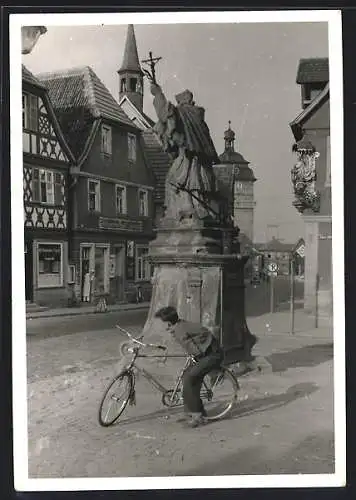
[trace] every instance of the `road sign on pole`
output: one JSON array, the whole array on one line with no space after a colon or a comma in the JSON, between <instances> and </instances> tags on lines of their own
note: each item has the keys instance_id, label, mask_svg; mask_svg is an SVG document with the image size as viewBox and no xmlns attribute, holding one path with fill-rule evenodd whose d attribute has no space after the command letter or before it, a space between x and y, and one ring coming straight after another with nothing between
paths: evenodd
<instances>
[{"instance_id":1,"label":"road sign on pole","mask_svg":"<svg viewBox=\"0 0 356 500\"><path fill-rule=\"evenodd\" d=\"M294 334L294 327L295 313L294 292L294 261L291 257L290 262L290 330L291 334Z\"/></svg>"}]
</instances>

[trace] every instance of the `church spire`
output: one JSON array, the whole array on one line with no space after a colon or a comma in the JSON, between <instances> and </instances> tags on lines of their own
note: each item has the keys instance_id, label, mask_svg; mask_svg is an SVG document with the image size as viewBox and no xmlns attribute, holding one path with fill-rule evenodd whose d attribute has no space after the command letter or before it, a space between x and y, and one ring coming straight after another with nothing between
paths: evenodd
<instances>
[{"instance_id":1,"label":"church spire","mask_svg":"<svg viewBox=\"0 0 356 500\"><path fill-rule=\"evenodd\" d=\"M125 95L139 111L143 112L143 72L140 65L134 29L134 25L130 24L127 30L126 40L122 65L118 71L120 82L120 88L119 97L120 101Z\"/></svg>"}]
</instances>

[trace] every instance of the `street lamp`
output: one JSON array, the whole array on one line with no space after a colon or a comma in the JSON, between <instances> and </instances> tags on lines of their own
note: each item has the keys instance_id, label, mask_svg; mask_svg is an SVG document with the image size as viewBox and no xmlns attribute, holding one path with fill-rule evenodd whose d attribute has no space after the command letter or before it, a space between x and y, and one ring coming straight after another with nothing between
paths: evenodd
<instances>
[{"instance_id":1,"label":"street lamp","mask_svg":"<svg viewBox=\"0 0 356 500\"><path fill-rule=\"evenodd\" d=\"M22 54L26 55L30 53L36 44L40 36L47 32L47 28L43 26L24 26L21 28L22 42Z\"/></svg>"}]
</instances>

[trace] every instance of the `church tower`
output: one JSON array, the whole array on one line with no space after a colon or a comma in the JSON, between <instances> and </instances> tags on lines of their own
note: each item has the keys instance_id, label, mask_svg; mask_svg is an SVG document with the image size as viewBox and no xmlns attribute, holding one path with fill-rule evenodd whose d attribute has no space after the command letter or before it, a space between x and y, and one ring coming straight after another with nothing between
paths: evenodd
<instances>
[{"instance_id":1,"label":"church tower","mask_svg":"<svg viewBox=\"0 0 356 500\"><path fill-rule=\"evenodd\" d=\"M119 97L120 102L125 95L133 103L141 113L143 110L143 78L144 74L141 68L139 61L135 35L134 28L131 23L128 27L123 61L121 67L118 71L119 77L119 84L120 86Z\"/></svg>"},{"instance_id":2,"label":"church tower","mask_svg":"<svg viewBox=\"0 0 356 500\"><path fill-rule=\"evenodd\" d=\"M224 151L219 157L220 163L216 168L224 167L230 171L233 178L233 201L232 199L234 225L239 227L240 231L240 239L242 248L246 239L252 244L253 241L254 210L256 203L254 200L254 183L256 179L252 170L249 166L249 163L239 152L235 151L235 133L231 128L231 122L229 122L229 126L224 135L225 147Z\"/></svg>"}]
</instances>

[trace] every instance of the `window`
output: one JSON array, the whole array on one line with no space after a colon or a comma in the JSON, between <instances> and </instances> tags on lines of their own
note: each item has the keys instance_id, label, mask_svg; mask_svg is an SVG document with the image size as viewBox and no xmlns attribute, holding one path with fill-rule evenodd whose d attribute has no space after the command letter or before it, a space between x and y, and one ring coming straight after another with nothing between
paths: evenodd
<instances>
[{"instance_id":1,"label":"window","mask_svg":"<svg viewBox=\"0 0 356 500\"><path fill-rule=\"evenodd\" d=\"M116 213L119 214L126 214L127 210L126 203L126 186L117 185L115 186L116 192Z\"/></svg>"},{"instance_id":2,"label":"window","mask_svg":"<svg viewBox=\"0 0 356 500\"><path fill-rule=\"evenodd\" d=\"M148 216L148 192L144 190L139 190L138 194L139 198L139 215L142 216Z\"/></svg>"},{"instance_id":3,"label":"window","mask_svg":"<svg viewBox=\"0 0 356 500\"><path fill-rule=\"evenodd\" d=\"M112 153L112 134L111 127L104 125L103 125L101 129L102 134L101 135L101 150L104 154L105 155L111 155Z\"/></svg>"},{"instance_id":4,"label":"window","mask_svg":"<svg viewBox=\"0 0 356 500\"><path fill-rule=\"evenodd\" d=\"M128 133L128 160L131 161L136 161L136 136L133 134Z\"/></svg>"},{"instance_id":5,"label":"window","mask_svg":"<svg viewBox=\"0 0 356 500\"><path fill-rule=\"evenodd\" d=\"M24 93L22 96L22 120L23 128L29 130L33 131L37 131L38 127L38 97L31 94Z\"/></svg>"},{"instance_id":6,"label":"window","mask_svg":"<svg viewBox=\"0 0 356 500\"><path fill-rule=\"evenodd\" d=\"M88 180L88 205L89 211L93 212L94 211L99 212L100 210L100 183L101 182L97 181Z\"/></svg>"},{"instance_id":7,"label":"window","mask_svg":"<svg viewBox=\"0 0 356 500\"><path fill-rule=\"evenodd\" d=\"M132 92L136 92L137 86L137 78L130 78L130 91Z\"/></svg>"},{"instance_id":8,"label":"window","mask_svg":"<svg viewBox=\"0 0 356 500\"><path fill-rule=\"evenodd\" d=\"M331 154L330 147L330 136L327 136L326 139L326 175L325 186L330 187L331 185L331 159L330 152Z\"/></svg>"},{"instance_id":9,"label":"window","mask_svg":"<svg viewBox=\"0 0 356 500\"><path fill-rule=\"evenodd\" d=\"M146 257L147 257L148 253L148 247L142 247L138 246L136 249L136 280L150 280L151 278L151 266Z\"/></svg>"},{"instance_id":10,"label":"window","mask_svg":"<svg viewBox=\"0 0 356 500\"><path fill-rule=\"evenodd\" d=\"M60 287L63 283L63 248L62 243L38 243L38 270L37 275L39 288L50 287Z\"/></svg>"},{"instance_id":11,"label":"window","mask_svg":"<svg viewBox=\"0 0 356 500\"><path fill-rule=\"evenodd\" d=\"M64 180L62 174L44 169L33 168L32 173L31 189L32 191L32 201L54 205L64 205Z\"/></svg>"},{"instance_id":12,"label":"window","mask_svg":"<svg viewBox=\"0 0 356 500\"><path fill-rule=\"evenodd\" d=\"M126 80L124 77L121 81L121 92L126 92Z\"/></svg>"}]
</instances>

